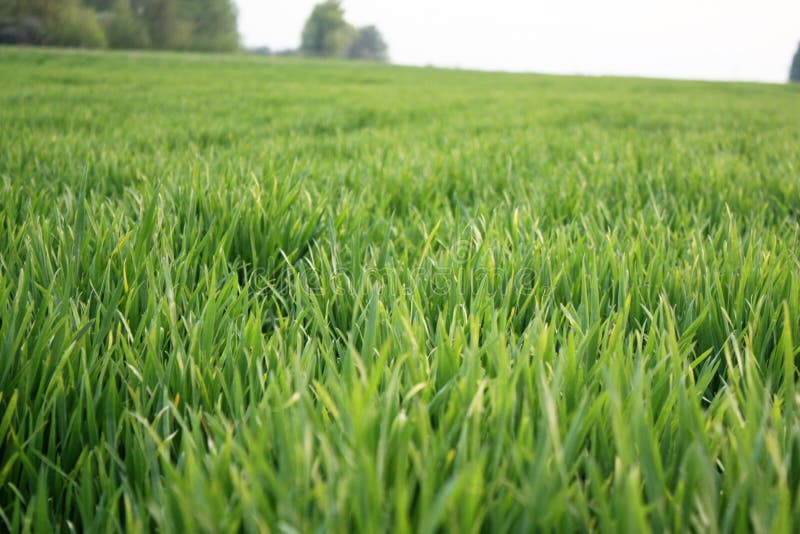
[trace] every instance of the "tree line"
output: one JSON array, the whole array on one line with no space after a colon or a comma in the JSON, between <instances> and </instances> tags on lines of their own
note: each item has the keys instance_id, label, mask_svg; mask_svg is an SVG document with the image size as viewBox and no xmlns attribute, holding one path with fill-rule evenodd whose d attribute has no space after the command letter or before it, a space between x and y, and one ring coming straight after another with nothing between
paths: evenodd
<instances>
[{"instance_id":1,"label":"tree line","mask_svg":"<svg viewBox=\"0 0 800 534\"><path fill-rule=\"evenodd\" d=\"M232 51L239 48L239 36L237 28L237 11L231 0L1 0L0 5L0 43L98 48L187 50L210 51Z\"/></svg>"},{"instance_id":2,"label":"tree line","mask_svg":"<svg viewBox=\"0 0 800 534\"><path fill-rule=\"evenodd\" d=\"M0 0L0 44L11 44L98 48L219 51L239 50L240 42L237 26L237 12L232 0ZM281 51L276 54L388 61L388 48L376 26L356 27L346 21L340 0L325 0L314 7L304 26L299 49ZM273 52L263 46L250 52L268 54Z\"/></svg>"}]
</instances>

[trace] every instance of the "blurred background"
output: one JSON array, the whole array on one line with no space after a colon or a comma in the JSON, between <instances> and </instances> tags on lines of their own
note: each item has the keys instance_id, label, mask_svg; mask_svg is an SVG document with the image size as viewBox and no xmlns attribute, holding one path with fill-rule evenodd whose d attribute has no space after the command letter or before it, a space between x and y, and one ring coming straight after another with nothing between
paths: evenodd
<instances>
[{"instance_id":1,"label":"blurred background","mask_svg":"<svg viewBox=\"0 0 800 534\"><path fill-rule=\"evenodd\" d=\"M546 73L782 82L793 76L799 80L800 0L681 0L642 2L638 0L573 0L549 1L495 0L491 2L472 0L351 0L321 2L313 0L0 0L0 42L7 44L210 51L244 50L263 54L319 56L382 61L410 65Z\"/></svg>"}]
</instances>

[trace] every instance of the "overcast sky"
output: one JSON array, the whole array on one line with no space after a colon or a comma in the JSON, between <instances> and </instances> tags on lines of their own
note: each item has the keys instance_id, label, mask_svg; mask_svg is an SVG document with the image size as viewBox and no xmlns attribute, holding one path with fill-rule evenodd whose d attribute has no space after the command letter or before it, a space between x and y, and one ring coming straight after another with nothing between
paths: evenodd
<instances>
[{"instance_id":1,"label":"overcast sky","mask_svg":"<svg viewBox=\"0 0 800 534\"><path fill-rule=\"evenodd\" d=\"M347 20L356 26L375 24L385 37L393 63L497 70L734 80L785 81L800 37L800 0L384 0L343 0ZM239 25L245 46L265 45L275 50L298 47L303 25L316 0L234 0L239 8Z\"/></svg>"}]
</instances>

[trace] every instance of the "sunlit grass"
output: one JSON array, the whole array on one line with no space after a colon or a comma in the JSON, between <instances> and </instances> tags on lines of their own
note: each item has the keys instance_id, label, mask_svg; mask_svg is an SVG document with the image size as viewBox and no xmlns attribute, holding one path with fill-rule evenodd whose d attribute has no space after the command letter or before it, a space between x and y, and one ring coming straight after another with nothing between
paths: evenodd
<instances>
[{"instance_id":1,"label":"sunlit grass","mask_svg":"<svg viewBox=\"0 0 800 534\"><path fill-rule=\"evenodd\" d=\"M508 75L235 57L47 52L3 49L0 58L0 530L21 531L419 531L787 531L800 522L800 425L796 362L800 349L800 97L798 87Z\"/></svg>"}]
</instances>

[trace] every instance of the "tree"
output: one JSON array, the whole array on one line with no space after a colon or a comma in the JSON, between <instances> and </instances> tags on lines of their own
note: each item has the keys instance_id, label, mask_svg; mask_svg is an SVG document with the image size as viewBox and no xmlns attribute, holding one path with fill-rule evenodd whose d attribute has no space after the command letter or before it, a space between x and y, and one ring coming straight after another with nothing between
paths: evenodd
<instances>
[{"instance_id":1,"label":"tree","mask_svg":"<svg viewBox=\"0 0 800 534\"><path fill-rule=\"evenodd\" d=\"M80 4L78 0L65 0L52 11L47 13L44 19L46 34L46 43L58 46L100 48L107 46L105 33L94 11Z\"/></svg>"},{"instance_id":2,"label":"tree","mask_svg":"<svg viewBox=\"0 0 800 534\"><path fill-rule=\"evenodd\" d=\"M99 13L106 11L112 11L116 6L117 2L114 0L83 0L83 4Z\"/></svg>"},{"instance_id":3,"label":"tree","mask_svg":"<svg viewBox=\"0 0 800 534\"><path fill-rule=\"evenodd\" d=\"M790 82L800 82L800 43L798 49L794 56L790 71Z\"/></svg>"},{"instance_id":4,"label":"tree","mask_svg":"<svg viewBox=\"0 0 800 534\"><path fill-rule=\"evenodd\" d=\"M353 27L344 20L344 13L339 0L328 0L315 6L303 29L300 51L306 55L325 57L331 57L342 56L356 35Z\"/></svg>"},{"instance_id":5,"label":"tree","mask_svg":"<svg viewBox=\"0 0 800 534\"><path fill-rule=\"evenodd\" d=\"M5 21L9 21L17 17L25 15L31 15L32 13L27 0L2 0L0 3L0 17Z\"/></svg>"},{"instance_id":6,"label":"tree","mask_svg":"<svg viewBox=\"0 0 800 534\"><path fill-rule=\"evenodd\" d=\"M150 43L148 32L142 20L134 13L129 0L116 0L110 12L105 18L104 23L109 47L113 48L128 49L138 49L147 48Z\"/></svg>"},{"instance_id":7,"label":"tree","mask_svg":"<svg viewBox=\"0 0 800 534\"><path fill-rule=\"evenodd\" d=\"M191 24L181 7L179 0L139 0L133 4L134 11L139 13L147 28L151 47L159 49L180 49L189 48L191 33Z\"/></svg>"},{"instance_id":8,"label":"tree","mask_svg":"<svg viewBox=\"0 0 800 534\"><path fill-rule=\"evenodd\" d=\"M43 21L45 19L55 14L58 9L63 4L58 0L0 0L0 15L11 17L35 17ZM69 0L62 3L64 4L73 4Z\"/></svg>"},{"instance_id":9,"label":"tree","mask_svg":"<svg viewBox=\"0 0 800 534\"><path fill-rule=\"evenodd\" d=\"M186 4L189 17L192 27L191 48L195 50L208 51L233 51L239 48L239 37L237 27L237 12L230 0L192 0Z\"/></svg>"},{"instance_id":10,"label":"tree","mask_svg":"<svg viewBox=\"0 0 800 534\"><path fill-rule=\"evenodd\" d=\"M388 48L379 31L375 26L367 26L359 29L357 35L348 47L346 55L349 59L382 61L386 61L388 58L387 52Z\"/></svg>"}]
</instances>

